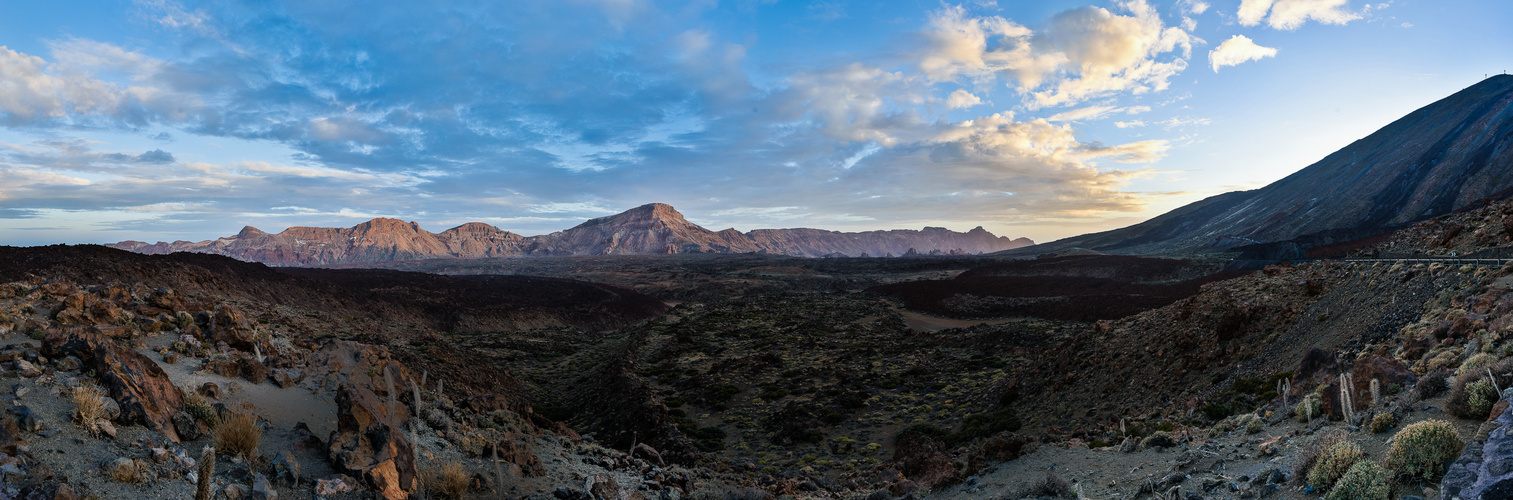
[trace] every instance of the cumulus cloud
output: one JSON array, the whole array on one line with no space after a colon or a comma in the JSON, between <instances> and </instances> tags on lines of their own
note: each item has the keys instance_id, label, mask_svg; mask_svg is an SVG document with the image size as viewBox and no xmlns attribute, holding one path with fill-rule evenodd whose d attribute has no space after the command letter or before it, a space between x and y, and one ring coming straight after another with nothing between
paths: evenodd
<instances>
[{"instance_id":1,"label":"cumulus cloud","mask_svg":"<svg viewBox=\"0 0 1513 500\"><path fill-rule=\"evenodd\" d=\"M1142 93L1167 89L1170 78L1185 69L1194 38L1180 27L1166 27L1156 10L1143 0L1127 0L1113 3L1119 13L1095 6L1073 9L1054 15L1040 33L997 16L972 17L961 7L947 7L932 14L929 28L923 35L927 45L918 60L918 68L931 78L941 81L964 77L980 82L1001 77L1025 94L1025 105L1032 109L1069 104L1118 92Z\"/></svg>"},{"instance_id":2,"label":"cumulus cloud","mask_svg":"<svg viewBox=\"0 0 1513 500\"><path fill-rule=\"evenodd\" d=\"M1221 66L1235 66L1245 62L1258 60L1276 55L1278 49L1257 45L1249 38L1242 35L1234 35L1209 52L1208 57L1213 70L1216 74Z\"/></svg>"},{"instance_id":3,"label":"cumulus cloud","mask_svg":"<svg viewBox=\"0 0 1513 500\"><path fill-rule=\"evenodd\" d=\"M950 109L963 109L973 107L984 103L978 96L962 89L955 89L948 97L946 103Z\"/></svg>"},{"instance_id":4,"label":"cumulus cloud","mask_svg":"<svg viewBox=\"0 0 1513 500\"><path fill-rule=\"evenodd\" d=\"M1247 26L1256 26L1264 20L1270 28L1283 30L1294 30L1311 20L1326 24L1343 24L1361 18L1360 14L1344 9L1349 0L1242 0L1237 15L1240 24Z\"/></svg>"}]
</instances>

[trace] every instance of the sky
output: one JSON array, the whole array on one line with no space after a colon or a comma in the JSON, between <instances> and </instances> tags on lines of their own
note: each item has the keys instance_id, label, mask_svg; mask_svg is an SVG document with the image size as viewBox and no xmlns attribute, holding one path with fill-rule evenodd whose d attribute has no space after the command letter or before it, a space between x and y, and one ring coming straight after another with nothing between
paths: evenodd
<instances>
[{"instance_id":1,"label":"sky","mask_svg":"<svg viewBox=\"0 0 1513 500\"><path fill-rule=\"evenodd\" d=\"M1263 186L1307 166L1409 112L1513 67L1513 1L1291 0L938 1L758 0L659 2L647 0L356 2L0 1L0 245L213 239L248 225L275 232L291 226L348 227L378 216L415 221L435 233L474 220L526 235L545 234L651 202L671 203L691 221L715 230L799 227L852 230L984 227L995 234L1044 241L1130 225L1214 194Z\"/></svg>"}]
</instances>

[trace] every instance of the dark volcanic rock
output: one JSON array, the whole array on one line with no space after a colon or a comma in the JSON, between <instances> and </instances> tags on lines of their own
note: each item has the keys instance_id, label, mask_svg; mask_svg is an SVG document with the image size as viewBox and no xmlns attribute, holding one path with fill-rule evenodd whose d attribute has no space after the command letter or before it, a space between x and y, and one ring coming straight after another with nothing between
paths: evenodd
<instances>
[{"instance_id":1,"label":"dark volcanic rock","mask_svg":"<svg viewBox=\"0 0 1513 500\"><path fill-rule=\"evenodd\" d=\"M1463 498L1467 499L1486 498L1513 498L1513 435L1508 434L1513 428L1513 411L1505 410L1492 421L1496 426L1484 441L1473 441L1467 444L1460 457L1448 467L1440 485L1442 498Z\"/></svg>"},{"instance_id":2,"label":"dark volcanic rock","mask_svg":"<svg viewBox=\"0 0 1513 500\"><path fill-rule=\"evenodd\" d=\"M140 424L157 431L175 441L179 439L171 417L183 406L183 393L159 366L145 356L129 348L117 345L88 328L65 328L50 330L44 340L44 351L53 357L74 356L82 360L86 368L95 371L108 395L120 405L123 422Z\"/></svg>"}]
</instances>

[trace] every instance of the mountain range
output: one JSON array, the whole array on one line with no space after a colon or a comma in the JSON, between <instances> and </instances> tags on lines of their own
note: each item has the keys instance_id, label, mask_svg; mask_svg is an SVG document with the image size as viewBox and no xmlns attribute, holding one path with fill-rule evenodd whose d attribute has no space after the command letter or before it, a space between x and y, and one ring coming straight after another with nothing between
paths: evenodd
<instances>
[{"instance_id":1,"label":"mountain range","mask_svg":"<svg viewBox=\"0 0 1513 500\"><path fill-rule=\"evenodd\" d=\"M1139 224L1115 230L1072 237L1043 244L1022 252L1037 253L1076 248L1123 254L1183 254L1280 243L1296 250L1384 233L1418 221L1473 206L1488 198L1506 198L1513 190L1513 76L1497 75L1417 110L1289 176L1259 189L1226 193L1200 200Z\"/></svg>"},{"instance_id":2,"label":"mountain range","mask_svg":"<svg viewBox=\"0 0 1513 500\"><path fill-rule=\"evenodd\" d=\"M197 242L182 241L150 243L129 240L106 246L146 254L189 252L215 254L278 266L312 266L448 258L715 253L764 253L806 257L839 256L878 256L918 254L966 254L989 253L1033 245L1033 241L992 235L980 226L964 233L936 227L913 230L842 232L813 229L760 229L744 233L735 229L712 231L688 221L672 206L653 202L615 215L593 219L563 231L527 237L478 222L467 223L438 233L427 232L416 223L380 217L349 228L292 227L274 235L247 225L235 236Z\"/></svg>"}]
</instances>

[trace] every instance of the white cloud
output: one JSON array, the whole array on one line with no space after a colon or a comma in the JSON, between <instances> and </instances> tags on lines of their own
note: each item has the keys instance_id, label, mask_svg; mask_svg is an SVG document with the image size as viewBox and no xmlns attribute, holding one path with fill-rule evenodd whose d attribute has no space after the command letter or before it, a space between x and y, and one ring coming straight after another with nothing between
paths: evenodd
<instances>
[{"instance_id":1,"label":"white cloud","mask_svg":"<svg viewBox=\"0 0 1513 500\"><path fill-rule=\"evenodd\" d=\"M112 113L117 109L122 98L122 91L116 86L81 73L60 73L41 58L12 50L0 45L0 112L12 121L31 122L63 117L72 112L89 113Z\"/></svg>"},{"instance_id":2,"label":"white cloud","mask_svg":"<svg viewBox=\"0 0 1513 500\"><path fill-rule=\"evenodd\" d=\"M1092 120L1106 116L1116 108L1110 106L1091 106L1058 113L1045 119L1051 122L1070 122Z\"/></svg>"},{"instance_id":3,"label":"white cloud","mask_svg":"<svg viewBox=\"0 0 1513 500\"><path fill-rule=\"evenodd\" d=\"M1119 128L1125 128L1142 127L1146 125L1145 121L1137 120L1127 121L1119 121L1115 122L1115 126Z\"/></svg>"},{"instance_id":4,"label":"white cloud","mask_svg":"<svg viewBox=\"0 0 1513 500\"><path fill-rule=\"evenodd\" d=\"M1208 57L1213 71L1217 73L1220 68L1226 66L1235 66L1245 62L1258 60L1276 55L1278 49L1257 45L1249 38L1242 35L1235 35L1209 52Z\"/></svg>"},{"instance_id":5,"label":"white cloud","mask_svg":"<svg viewBox=\"0 0 1513 500\"><path fill-rule=\"evenodd\" d=\"M1203 0L1182 0L1178 2L1182 8L1184 13L1192 15L1200 15L1206 12L1210 8L1210 4Z\"/></svg>"},{"instance_id":6,"label":"white cloud","mask_svg":"<svg viewBox=\"0 0 1513 500\"><path fill-rule=\"evenodd\" d=\"M1242 0L1237 15L1240 24L1247 26L1255 26L1265 20L1268 26L1274 29L1293 30L1301 26L1310 19L1325 24L1343 24L1361 18L1360 14L1343 9L1349 0Z\"/></svg>"},{"instance_id":7,"label":"white cloud","mask_svg":"<svg viewBox=\"0 0 1513 500\"><path fill-rule=\"evenodd\" d=\"M1180 27L1167 27L1155 10L1143 0L1124 0L1113 3L1119 13L1093 6L1065 11L1051 18L1044 30L1037 32L998 16L970 17L962 7L947 7L932 14L929 28L924 34L926 49L918 58L918 68L933 81L950 80L964 77L980 83L1001 78L1024 94L1025 105L1031 109L1071 104L1116 92L1142 93L1167 89L1170 78L1185 69L1195 39Z\"/></svg>"},{"instance_id":8,"label":"white cloud","mask_svg":"<svg viewBox=\"0 0 1513 500\"><path fill-rule=\"evenodd\" d=\"M977 96L962 89L956 89L947 97L947 106L951 109L963 109L973 107L982 104L983 101Z\"/></svg>"}]
</instances>

